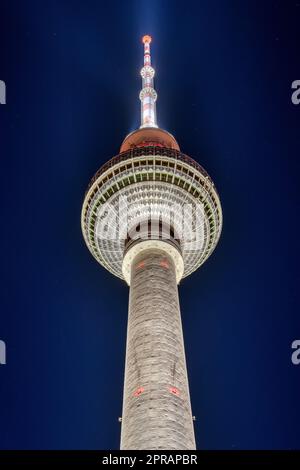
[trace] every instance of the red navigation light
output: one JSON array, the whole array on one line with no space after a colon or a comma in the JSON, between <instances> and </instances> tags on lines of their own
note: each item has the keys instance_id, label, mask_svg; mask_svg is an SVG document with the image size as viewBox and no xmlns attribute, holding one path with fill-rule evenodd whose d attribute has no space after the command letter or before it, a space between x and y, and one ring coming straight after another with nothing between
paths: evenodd
<instances>
[{"instance_id":1,"label":"red navigation light","mask_svg":"<svg viewBox=\"0 0 300 470\"><path fill-rule=\"evenodd\" d=\"M152 37L149 35L144 35L142 39L142 41L145 45L145 43L149 43L150 44L152 40Z\"/></svg>"},{"instance_id":2,"label":"red navigation light","mask_svg":"<svg viewBox=\"0 0 300 470\"><path fill-rule=\"evenodd\" d=\"M171 393L178 396L180 394L178 389L175 387L170 387L170 389L169 389Z\"/></svg>"},{"instance_id":3,"label":"red navigation light","mask_svg":"<svg viewBox=\"0 0 300 470\"><path fill-rule=\"evenodd\" d=\"M164 259L160 262L160 266L164 267L168 269L169 267L169 262L168 264L167 260Z\"/></svg>"},{"instance_id":4,"label":"red navigation light","mask_svg":"<svg viewBox=\"0 0 300 470\"><path fill-rule=\"evenodd\" d=\"M144 392L144 388L143 387L139 387L134 393L133 395L136 397L137 397L143 393Z\"/></svg>"},{"instance_id":5,"label":"red navigation light","mask_svg":"<svg viewBox=\"0 0 300 470\"><path fill-rule=\"evenodd\" d=\"M142 261L140 262L136 265L136 269L144 268L145 267L145 263L146 262Z\"/></svg>"},{"instance_id":6,"label":"red navigation light","mask_svg":"<svg viewBox=\"0 0 300 470\"><path fill-rule=\"evenodd\" d=\"M165 146L161 143L154 141L144 141L142 142L138 144L137 143L137 147L143 147L152 146L159 147L163 147Z\"/></svg>"}]
</instances>

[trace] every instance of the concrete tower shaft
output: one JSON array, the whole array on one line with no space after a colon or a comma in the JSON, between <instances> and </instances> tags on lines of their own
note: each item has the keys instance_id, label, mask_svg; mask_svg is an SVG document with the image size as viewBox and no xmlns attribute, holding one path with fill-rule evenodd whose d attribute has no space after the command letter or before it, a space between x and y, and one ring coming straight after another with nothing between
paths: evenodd
<instances>
[{"instance_id":1,"label":"concrete tower shaft","mask_svg":"<svg viewBox=\"0 0 300 470\"><path fill-rule=\"evenodd\" d=\"M122 423L121 449L195 449L195 442L188 383L179 302L174 261L164 248L165 242L160 241L160 249L146 248L135 256L132 262L130 290L125 376Z\"/></svg>"}]
</instances>

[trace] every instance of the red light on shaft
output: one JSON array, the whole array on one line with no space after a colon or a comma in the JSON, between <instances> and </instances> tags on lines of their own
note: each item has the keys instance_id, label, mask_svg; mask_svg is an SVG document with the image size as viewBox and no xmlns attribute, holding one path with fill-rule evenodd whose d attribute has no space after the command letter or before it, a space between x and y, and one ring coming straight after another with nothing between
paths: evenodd
<instances>
[{"instance_id":1,"label":"red light on shaft","mask_svg":"<svg viewBox=\"0 0 300 470\"><path fill-rule=\"evenodd\" d=\"M140 262L136 265L136 269L144 268L145 267L145 263L146 262L142 261Z\"/></svg>"},{"instance_id":2,"label":"red light on shaft","mask_svg":"<svg viewBox=\"0 0 300 470\"><path fill-rule=\"evenodd\" d=\"M169 268L169 264L167 260L164 259L160 262L160 266L167 268Z\"/></svg>"},{"instance_id":3,"label":"red light on shaft","mask_svg":"<svg viewBox=\"0 0 300 470\"><path fill-rule=\"evenodd\" d=\"M134 393L133 395L136 397L137 397L143 393L145 389L143 388L145 387L139 387Z\"/></svg>"}]
</instances>

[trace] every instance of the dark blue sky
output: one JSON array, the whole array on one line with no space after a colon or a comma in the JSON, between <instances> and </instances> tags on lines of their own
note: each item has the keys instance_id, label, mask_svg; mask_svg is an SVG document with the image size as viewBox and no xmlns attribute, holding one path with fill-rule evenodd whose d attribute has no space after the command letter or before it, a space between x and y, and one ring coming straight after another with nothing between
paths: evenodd
<instances>
[{"instance_id":1,"label":"dark blue sky","mask_svg":"<svg viewBox=\"0 0 300 470\"><path fill-rule=\"evenodd\" d=\"M183 151L196 159L212 176L220 193L224 214L224 228L218 248L204 266L179 286L193 410L198 449L277 449L300 448L300 367L291 364L291 341L300 338L299 299L299 190L300 106L291 104L291 81L299 79L300 1L118 1L32 1L1 0L0 11L0 78L7 84L7 104L0 107L1 151L1 279L0 338L7 344L7 365L0 367L0 448L29 448L106 449L119 447L126 328L128 287L97 264L85 247L80 230L80 212L85 190L94 171L117 152L125 134L139 126L139 70L142 64L142 34L153 35L152 53L156 74L159 125L175 135Z\"/></svg>"}]
</instances>

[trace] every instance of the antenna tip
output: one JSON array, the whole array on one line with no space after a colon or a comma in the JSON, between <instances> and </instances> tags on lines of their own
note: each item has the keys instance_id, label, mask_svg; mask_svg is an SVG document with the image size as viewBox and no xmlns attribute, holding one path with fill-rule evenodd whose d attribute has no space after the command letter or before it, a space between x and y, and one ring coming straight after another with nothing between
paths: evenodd
<instances>
[{"instance_id":1,"label":"antenna tip","mask_svg":"<svg viewBox=\"0 0 300 470\"><path fill-rule=\"evenodd\" d=\"M150 44L152 40L152 37L149 35L144 35L142 39L142 41L145 45L145 43L149 43Z\"/></svg>"}]
</instances>

